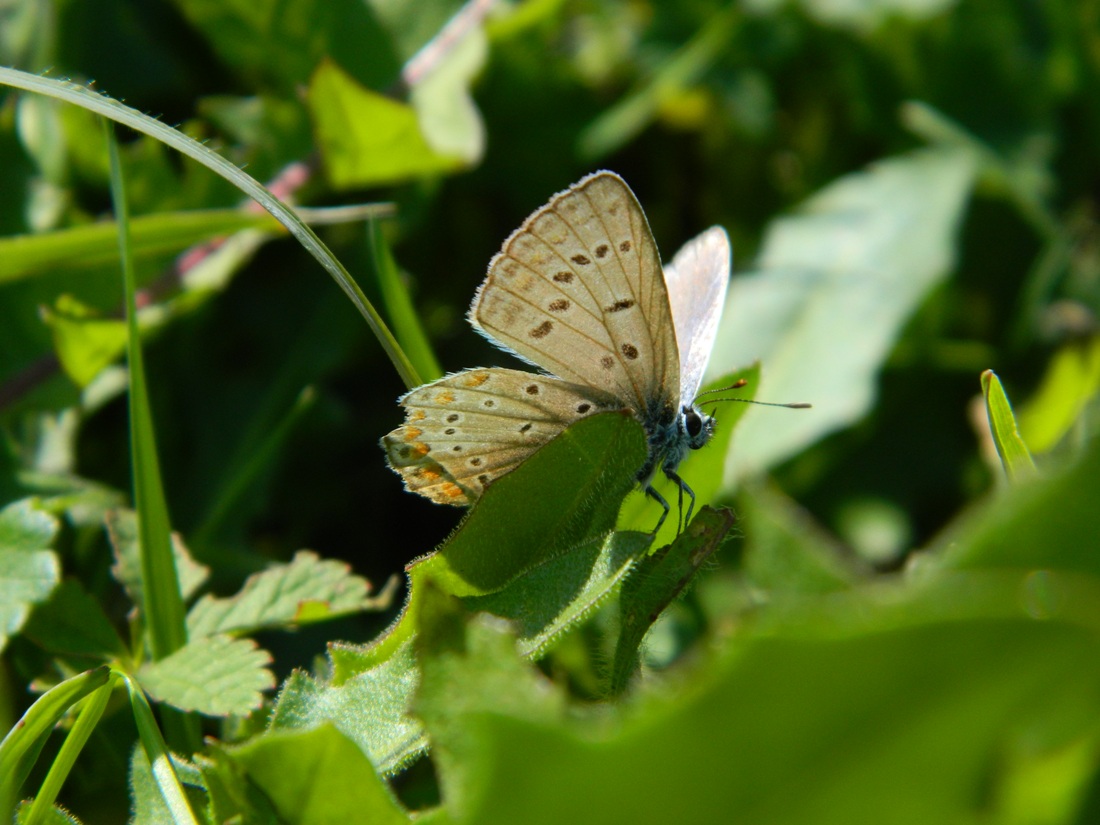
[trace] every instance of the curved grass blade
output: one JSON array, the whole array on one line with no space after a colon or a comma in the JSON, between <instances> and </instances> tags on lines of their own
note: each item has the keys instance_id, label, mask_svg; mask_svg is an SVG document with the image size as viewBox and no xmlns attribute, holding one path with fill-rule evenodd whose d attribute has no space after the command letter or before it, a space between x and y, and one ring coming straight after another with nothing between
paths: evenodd
<instances>
[{"instance_id":1,"label":"curved grass blade","mask_svg":"<svg viewBox=\"0 0 1100 825\"><path fill-rule=\"evenodd\" d=\"M36 700L0 743L0 817L10 817L23 783L33 766L42 747L56 723L71 706L107 683L110 677L110 669L105 665L77 675L53 687Z\"/></svg>"},{"instance_id":2,"label":"curved grass blade","mask_svg":"<svg viewBox=\"0 0 1100 825\"><path fill-rule=\"evenodd\" d=\"M25 819L25 825L34 825L46 821L59 792L76 760L102 715L112 692L112 685L104 685L96 690L84 701L74 724L52 765Z\"/></svg>"}]
</instances>

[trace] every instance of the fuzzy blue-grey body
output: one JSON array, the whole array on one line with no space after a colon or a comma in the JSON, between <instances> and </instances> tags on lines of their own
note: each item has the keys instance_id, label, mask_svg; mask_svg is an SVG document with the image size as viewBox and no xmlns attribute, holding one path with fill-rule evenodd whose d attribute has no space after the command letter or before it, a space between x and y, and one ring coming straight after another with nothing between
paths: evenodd
<instances>
[{"instance_id":1,"label":"fuzzy blue-grey body","mask_svg":"<svg viewBox=\"0 0 1100 825\"><path fill-rule=\"evenodd\" d=\"M715 427L715 419L690 402L681 405L678 411L664 403L639 418L647 434L648 458L638 474L637 479L645 494L659 503L664 510L654 531L659 530L670 510L670 505L651 484L658 468L679 487L679 518L685 526L690 519L695 502L694 492L677 473L677 469L690 450L699 449L707 444L713 435ZM683 514L683 496L685 492L690 499L687 514Z\"/></svg>"}]
</instances>

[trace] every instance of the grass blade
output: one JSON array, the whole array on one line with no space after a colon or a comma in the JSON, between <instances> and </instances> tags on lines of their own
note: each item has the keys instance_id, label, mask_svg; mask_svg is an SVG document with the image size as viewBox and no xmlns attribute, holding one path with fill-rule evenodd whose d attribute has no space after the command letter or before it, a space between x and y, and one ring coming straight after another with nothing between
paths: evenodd
<instances>
[{"instance_id":1,"label":"grass blade","mask_svg":"<svg viewBox=\"0 0 1100 825\"><path fill-rule=\"evenodd\" d=\"M1011 406L998 377L992 370L986 370L981 377L983 391L992 437L1006 474L1010 481L1016 481L1034 474L1035 466L1027 447L1019 433L1016 421Z\"/></svg>"},{"instance_id":2,"label":"grass blade","mask_svg":"<svg viewBox=\"0 0 1100 825\"><path fill-rule=\"evenodd\" d=\"M105 665L77 675L55 686L38 698L0 743L0 817L7 817L9 822L23 782L33 766L42 747L56 723L71 706L107 683L110 676L110 669Z\"/></svg>"},{"instance_id":3,"label":"grass blade","mask_svg":"<svg viewBox=\"0 0 1100 825\"><path fill-rule=\"evenodd\" d=\"M104 685L96 690L84 701L73 726L52 765L26 817L25 825L35 825L45 821L64 783L76 760L102 715L112 692L113 685Z\"/></svg>"},{"instance_id":4,"label":"grass blade","mask_svg":"<svg viewBox=\"0 0 1100 825\"><path fill-rule=\"evenodd\" d=\"M129 236L129 215L117 143L111 125L105 121L110 162L112 197L119 230L120 257L123 276L128 333L129 407L134 504L137 512L143 589L142 609L154 661L162 659L187 643L184 605L171 542L171 526L162 484L151 411L148 398L135 299L136 285ZM165 721L173 740L180 747L198 747L198 724L166 708Z\"/></svg>"},{"instance_id":5,"label":"grass blade","mask_svg":"<svg viewBox=\"0 0 1100 825\"><path fill-rule=\"evenodd\" d=\"M434 381L444 375L413 305L407 289L401 278L388 243L384 235L380 221L372 220L367 223L371 256L378 285L389 317L401 345L425 381Z\"/></svg>"}]
</instances>

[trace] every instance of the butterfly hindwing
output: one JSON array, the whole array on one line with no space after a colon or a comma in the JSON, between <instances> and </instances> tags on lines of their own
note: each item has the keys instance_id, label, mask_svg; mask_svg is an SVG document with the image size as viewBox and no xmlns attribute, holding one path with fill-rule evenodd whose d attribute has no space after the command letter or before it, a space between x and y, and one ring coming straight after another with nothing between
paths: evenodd
<instances>
[{"instance_id":1,"label":"butterfly hindwing","mask_svg":"<svg viewBox=\"0 0 1100 825\"><path fill-rule=\"evenodd\" d=\"M566 380L609 393L642 416L669 406L674 408L680 397L679 359L669 302L656 245L640 205L623 180L611 172L600 172L583 179L534 213L508 240L490 265L488 274L472 305L470 319L484 334L534 364Z\"/></svg>"},{"instance_id":2,"label":"butterfly hindwing","mask_svg":"<svg viewBox=\"0 0 1100 825\"><path fill-rule=\"evenodd\" d=\"M443 504L468 505L476 501L489 483L510 470L577 419L602 411L622 408L611 396L544 375L499 368L466 370L408 392L399 402L406 408L406 422L382 438L382 445L392 468L402 476L408 489Z\"/></svg>"}]
</instances>

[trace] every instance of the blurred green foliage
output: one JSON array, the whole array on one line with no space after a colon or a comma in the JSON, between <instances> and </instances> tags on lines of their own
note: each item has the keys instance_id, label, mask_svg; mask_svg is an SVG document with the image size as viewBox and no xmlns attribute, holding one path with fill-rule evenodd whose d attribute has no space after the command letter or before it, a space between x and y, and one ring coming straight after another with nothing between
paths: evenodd
<instances>
[{"instance_id":1,"label":"blurred green foliage","mask_svg":"<svg viewBox=\"0 0 1100 825\"><path fill-rule=\"evenodd\" d=\"M665 260L689 237L720 223L733 240L735 275L708 377L746 374L758 400L813 402L812 411L718 408L720 439L682 467L703 503L731 504L740 518L723 547L696 557L692 536L645 559L645 537L612 528L638 443L629 422L593 421L502 482L438 554L412 565L406 607L366 594L445 541L462 514L405 493L376 442L400 421L401 379L368 327L315 261L222 179L151 138L125 132L121 148L147 392L184 601L206 589L187 617L191 637L178 656L148 662L141 572L133 524L124 314L103 129L86 109L0 88L0 731L12 728L40 690L53 686L0 748L22 788L0 776L0 802L34 795L61 743L47 731L68 705L103 681L75 675L104 661L128 673L165 707L202 711L215 742L176 761L177 785L151 766L119 701L110 704L58 798L83 821L161 821L165 792L205 821L407 820L411 809L448 822L639 821L1086 823L1100 819L1100 539L1097 416L1100 381L1100 2L1096 0L747 0L740 2L284 0L12 1L0 8L0 65L89 84L216 150L286 199L311 208L392 202L386 221L329 210L319 231L425 372L515 362L472 332L463 314L502 240L551 195L598 167L618 171L640 197ZM618 607L660 611L701 566L691 588L661 613L638 651L636 616L620 621ZM655 524L657 510L631 492L619 527ZM609 700L610 663L641 661L641 678L613 677L631 702ZM270 652L283 692L256 708L270 674L252 636ZM1037 467L1008 481L1000 460L1006 448Z\"/></svg>"}]
</instances>

